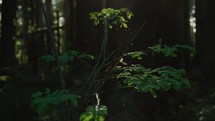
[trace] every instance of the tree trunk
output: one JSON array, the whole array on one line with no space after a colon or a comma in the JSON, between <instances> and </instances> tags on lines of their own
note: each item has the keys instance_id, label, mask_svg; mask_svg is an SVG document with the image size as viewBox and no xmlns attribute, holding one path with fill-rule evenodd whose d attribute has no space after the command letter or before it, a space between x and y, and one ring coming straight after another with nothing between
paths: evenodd
<instances>
[{"instance_id":1,"label":"tree trunk","mask_svg":"<svg viewBox=\"0 0 215 121\"><path fill-rule=\"evenodd\" d=\"M211 82L213 82L215 77L215 58L214 54L215 50L215 41L214 43L215 37L215 33L214 35L215 29L215 23L214 25L215 17L215 10L214 6L215 2L214 0L196 0L196 15L197 23L196 42L196 53L194 67L193 72L194 76L199 79L207 83L208 86L213 86L215 83L212 84Z\"/></svg>"},{"instance_id":2,"label":"tree trunk","mask_svg":"<svg viewBox=\"0 0 215 121\"><path fill-rule=\"evenodd\" d=\"M77 8L77 0L69 0L64 2L64 10L65 24L65 28L64 26L66 38L65 39L65 48L66 50L69 49L73 48L74 50L74 48L73 44L77 42L76 40L77 38L77 14L76 16Z\"/></svg>"},{"instance_id":3,"label":"tree trunk","mask_svg":"<svg viewBox=\"0 0 215 121\"><path fill-rule=\"evenodd\" d=\"M2 3L2 29L1 27L2 35L0 41L0 67L8 66L12 66L12 65L16 64L15 49L15 26L14 22L15 22L16 13L17 1L11 0L3 0Z\"/></svg>"}]
</instances>

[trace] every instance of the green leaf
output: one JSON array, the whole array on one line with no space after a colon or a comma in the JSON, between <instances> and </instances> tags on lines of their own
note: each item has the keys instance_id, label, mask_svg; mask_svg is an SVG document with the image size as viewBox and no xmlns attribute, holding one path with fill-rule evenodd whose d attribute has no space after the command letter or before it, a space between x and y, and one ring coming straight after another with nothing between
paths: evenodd
<instances>
[{"instance_id":1,"label":"green leaf","mask_svg":"<svg viewBox=\"0 0 215 121\"><path fill-rule=\"evenodd\" d=\"M124 28L128 28L127 24L125 23L122 24Z\"/></svg>"},{"instance_id":2,"label":"green leaf","mask_svg":"<svg viewBox=\"0 0 215 121\"><path fill-rule=\"evenodd\" d=\"M66 62L73 61L74 57L70 55L64 54L65 55L61 55L58 57L60 62Z\"/></svg>"},{"instance_id":3,"label":"green leaf","mask_svg":"<svg viewBox=\"0 0 215 121\"><path fill-rule=\"evenodd\" d=\"M89 106L87 107L85 112L81 114L81 117L80 115L79 121L103 121L105 120L105 116L107 116L107 107L103 105L91 105L93 106Z\"/></svg>"},{"instance_id":4,"label":"green leaf","mask_svg":"<svg viewBox=\"0 0 215 121\"><path fill-rule=\"evenodd\" d=\"M121 16L120 18L121 22L126 22L125 18Z\"/></svg>"},{"instance_id":5,"label":"green leaf","mask_svg":"<svg viewBox=\"0 0 215 121\"><path fill-rule=\"evenodd\" d=\"M93 114L84 113L80 116L79 121L91 121L92 118L93 120Z\"/></svg>"},{"instance_id":6,"label":"green leaf","mask_svg":"<svg viewBox=\"0 0 215 121\"><path fill-rule=\"evenodd\" d=\"M130 56L132 58L140 60L143 58L141 57L146 55L148 54L142 51L136 51L134 52L130 52L123 55L126 56Z\"/></svg>"},{"instance_id":7,"label":"green leaf","mask_svg":"<svg viewBox=\"0 0 215 121\"><path fill-rule=\"evenodd\" d=\"M170 82L173 88L174 89L178 91L181 89L181 82L178 81L174 79L171 79Z\"/></svg>"},{"instance_id":8,"label":"green leaf","mask_svg":"<svg viewBox=\"0 0 215 121\"><path fill-rule=\"evenodd\" d=\"M111 29L114 27L111 25L107 26Z\"/></svg>"},{"instance_id":9,"label":"green leaf","mask_svg":"<svg viewBox=\"0 0 215 121\"><path fill-rule=\"evenodd\" d=\"M181 48L182 48L189 51L194 54L196 53L196 51L194 47L187 45L181 45L177 44L176 47Z\"/></svg>"},{"instance_id":10,"label":"green leaf","mask_svg":"<svg viewBox=\"0 0 215 121\"><path fill-rule=\"evenodd\" d=\"M191 86L191 82L188 80L183 80L183 83L185 87L190 88Z\"/></svg>"},{"instance_id":11,"label":"green leaf","mask_svg":"<svg viewBox=\"0 0 215 121\"><path fill-rule=\"evenodd\" d=\"M42 93L38 91L39 92L34 93L31 97L33 98L37 98L41 96L42 94Z\"/></svg>"},{"instance_id":12,"label":"green leaf","mask_svg":"<svg viewBox=\"0 0 215 121\"><path fill-rule=\"evenodd\" d=\"M164 46L163 50L162 48L161 51L166 57L177 57L176 52L179 50L177 48L173 47L169 47L165 45Z\"/></svg>"},{"instance_id":13,"label":"green leaf","mask_svg":"<svg viewBox=\"0 0 215 121\"><path fill-rule=\"evenodd\" d=\"M70 97L71 104L73 104L76 108L78 104L77 97L78 96L73 95L75 96Z\"/></svg>"},{"instance_id":14,"label":"green leaf","mask_svg":"<svg viewBox=\"0 0 215 121\"><path fill-rule=\"evenodd\" d=\"M72 50L68 51L58 56L59 61L62 62L70 62L74 60L75 58L84 59L94 59L94 57L85 53L80 52ZM51 62L56 61L56 58L52 55L44 55L40 57L39 60L43 62Z\"/></svg>"},{"instance_id":15,"label":"green leaf","mask_svg":"<svg viewBox=\"0 0 215 121\"><path fill-rule=\"evenodd\" d=\"M181 49L185 49L188 50L193 53L195 52L195 49L192 47L188 45L180 45L178 44L174 46L170 47L166 45L161 45L160 43L154 46L148 48L150 49L154 52L158 54L160 53L164 54L165 57L177 57L176 51L177 52L178 52L180 48Z\"/></svg>"},{"instance_id":16,"label":"green leaf","mask_svg":"<svg viewBox=\"0 0 215 121\"><path fill-rule=\"evenodd\" d=\"M132 16L133 15L128 13L127 16L128 19L131 19Z\"/></svg>"},{"instance_id":17,"label":"green leaf","mask_svg":"<svg viewBox=\"0 0 215 121\"><path fill-rule=\"evenodd\" d=\"M44 62L48 62L46 63L51 62L52 62L56 60L56 58L52 55L44 55L40 57L39 60L39 61Z\"/></svg>"}]
</instances>

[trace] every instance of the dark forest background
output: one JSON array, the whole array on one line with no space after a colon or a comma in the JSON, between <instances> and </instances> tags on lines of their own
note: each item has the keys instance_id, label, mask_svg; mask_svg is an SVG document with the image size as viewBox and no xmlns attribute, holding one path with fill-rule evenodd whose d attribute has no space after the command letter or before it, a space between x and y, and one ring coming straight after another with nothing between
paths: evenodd
<instances>
[{"instance_id":1,"label":"dark forest background","mask_svg":"<svg viewBox=\"0 0 215 121\"><path fill-rule=\"evenodd\" d=\"M181 53L177 59L166 59L158 57L147 59L142 63L149 67L169 64L178 67L187 69L188 76L192 81L192 88L177 92L172 91L165 93L160 93L158 98L154 99L148 94L141 94L134 91L124 90L109 93L103 96L103 100L110 108L109 114L113 121L199 121L215 121L215 114L215 40L215 0L106 0L106 8L128 8L135 14L128 26L133 28L140 23L144 23L144 27L135 39L130 50L142 50L147 47L159 43L159 40L168 45L183 44L188 44L194 46L196 50L196 54ZM36 114L30 107L31 95L38 90L43 90L47 87L54 89L58 88L59 83L56 79L52 63L45 65L38 62L39 57L46 54L51 54L51 42L43 16L36 0L0 0L0 96L0 121L14 121L12 120L32 121ZM101 41L103 33L101 26L94 26L89 17L89 12L100 11L104 6L104 0L44 0L47 13L50 18L50 23L55 34L57 49L59 53L69 50L75 50L88 53L96 57L100 50ZM67 87L82 77L86 76L88 70L81 70L77 64L71 63L71 67L64 72L64 76L68 83ZM112 29L110 33L111 48L116 48L120 46L120 41L126 37L122 32ZM126 108L123 104L127 104Z\"/></svg>"}]
</instances>

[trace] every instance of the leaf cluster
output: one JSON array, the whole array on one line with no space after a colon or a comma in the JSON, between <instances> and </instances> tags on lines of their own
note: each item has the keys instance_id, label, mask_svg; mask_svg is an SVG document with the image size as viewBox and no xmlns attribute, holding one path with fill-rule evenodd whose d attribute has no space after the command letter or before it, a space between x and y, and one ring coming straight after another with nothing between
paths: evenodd
<instances>
[{"instance_id":1,"label":"leaf cluster","mask_svg":"<svg viewBox=\"0 0 215 121\"><path fill-rule=\"evenodd\" d=\"M152 69L148 69L140 65L131 65L133 66L123 67L118 67L118 70L122 71L118 74L117 78L122 78L124 79L124 83L128 85L129 86L134 87L137 91L144 92L150 92L153 97L157 97L157 95L156 91L161 90L168 91L166 90L173 89L178 91L185 87L190 87L191 85L190 81L185 78L185 70L183 69L177 69L170 66L158 67L160 68Z\"/></svg>"},{"instance_id":2,"label":"leaf cluster","mask_svg":"<svg viewBox=\"0 0 215 121\"><path fill-rule=\"evenodd\" d=\"M132 12L129 9L125 8L117 9L109 8L105 8L107 9L103 9L99 12L93 12L88 15L90 15L90 19L94 22L95 25L97 25L101 23L102 24L106 24L106 21L108 26L111 30L113 27L114 26L119 26L124 28L128 28L128 24L127 26L128 20L130 20L132 16L134 16Z\"/></svg>"},{"instance_id":3,"label":"leaf cluster","mask_svg":"<svg viewBox=\"0 0 215 121\"><path fill-rule=\"evenodd\" d=\"M189 45L183 45L179 44L172 46L168 46L164 44L160 44L162 43L149 47L148 48L148 49L144 51L139 51L129 52L123 55L124 56L128 56L134 59L138 59L139 60L143 59L143 55L144 56L150 55L150 53L155 54L162 54L166 57L171 57L175 58L178 57L178 52L182 50L186 50L190 52L191 54L195 54L195 48Z\"/></svg>"},{"instance_id":4,"label":"leaf cluster","mask_svg":"<svg viewBox=\"0 0 215 121\"><path fill-rule=\"evenodd\" d=\"M62 62L69 62L73 61L73 60L78 58L79 59L94 59L94 57L85 53L80 52L71 50L69 51L68 51L58 56L59 61ZM44 55L40 57L39 60L41 62L45 62L47 63L56 61L56 57L53 55Z\"/></svg>"},{"instance_id":5,"label":"leaf cluster","mask_svg":"<svg viewBox=\"0 0 215 121\"><path fill-rule=\"evenodd\" d=\"M148 55L146 52L140 51L136 51L132 52L129 52L123 55L126 56L130 56L131 58L141 60L143 56Z\"/></svg>"},{"instance_id":6,"label":"leaf cluster","mask_svg":"<svg viewBox=\"0 0 215 121\"><path fill-rule=\"evenodd\" d=\"M107 116L107 107L103 105L92 105L87 107L85 112L81 114L83 115L80 116L80 121L105 121L105 116Z\"/></svg>"},{"instance_id":7,"label":"leaf cluster","mask_svg":"<svg viewBox=\"0 0 215 121\"><path fill-rule=\"evenodd\" d=\"M195 54L195 48L191 46L187 45L184 45L178 44L170 47L164 44L158 44L156 45L151 47L147 47L155 53L158 54L162 53L160 54L164 54L165 57L178 57L177 53L180 49L184 49L187 50L192 53Z\"/></svg>"},{"instance_id":8,"label":"leaf cluster","mask_svg":"<svg viewBox=\"0 0 215 121\"><path fill-rule=\"evenodd\" d=\"M77 105L77 100L78 96L69 92L69 90L57 90L52 92L51 90L47 88L44 92L41 92L39 91L33 94L32 97L31 107L38 113L38 115L43 116L48 113L47 112L51 111L51 109L55 108L64 102L68 101L70 103L74 106L76 107Z\"/></svg>"}]
</instances>

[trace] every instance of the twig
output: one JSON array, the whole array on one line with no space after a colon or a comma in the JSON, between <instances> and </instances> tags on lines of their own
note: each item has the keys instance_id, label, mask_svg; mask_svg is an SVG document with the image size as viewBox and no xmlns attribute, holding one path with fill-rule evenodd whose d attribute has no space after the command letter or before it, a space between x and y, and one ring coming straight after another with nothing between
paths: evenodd
<instances>
[{"instance_id":1,"label":"twig","mask_svg":"<svg viewBox=\"0 0 215 121\"><path fill-rule=\"evenodd\" d=\"M95 89L96 91L101 88L103 84L105 84L105 81L103 81L103 83L99 82L94 88L92 88L93 84L96 80L95 79L100 71L101 69L114 62L120 57L127 51L129 45L134 39L143 27L144 24L143 23L140 27L135 30L134 34L131 38L127 40L127 44L126 42L123 47L120 48L122 49L118 49L107 56L107 57L103 54L106 54L106 52L103 52L107 49L105 44L108 44L104 41L107 41L105 37L104 37L101 48L101 52L98 58L97 64L96 65L94 69L96 70L92 72L87 81L85 84L87 84L91 79L91 82L88 87L87 91L86 91L87 93L84 98L83 100L82 107L81 105L80 109L83 108L83 107L88 99L89 99L90 96L95 93ZM112 57L116 52L116 56L117 54L119 55L115 57L117 58L114 58L111 62L107 63L105 62L107 61ZM110 68L109 72L111 70ZM117 61L116 64L118 63ZM103 60L102 58L103 56Z\"/></svg>"}]
</instances>

